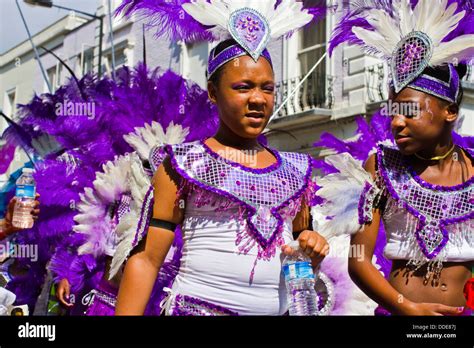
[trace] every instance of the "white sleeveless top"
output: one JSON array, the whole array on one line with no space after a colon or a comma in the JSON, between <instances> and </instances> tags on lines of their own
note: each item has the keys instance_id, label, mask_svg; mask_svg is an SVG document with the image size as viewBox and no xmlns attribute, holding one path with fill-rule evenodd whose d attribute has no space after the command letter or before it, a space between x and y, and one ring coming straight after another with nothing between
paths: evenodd
<instances>
[{"instance_id":1,"label":"white sleeveless top","mask_svg":"<svg viewBox=\"0 0 474 348\"><path fill-rule=\"evenodd\" d=\"M418 245L414 232L416 229L417 222L416 218L404 209L399 207L396 201L389 197L387 203L383 216L383 220L386 233L387 243L384 250L384 256L388 259L393 260L402 259L400 260L422 259L423 255ZM445 246L440 252L439 259L448 262L462 262L474 260L474 220L466 220L463 224L448 225L446 229L450 237Z\"/></svg>"},{"instance_id":2,"label":"white sleeveless top","mask_svg":"<svg viewBox=\"0 0 474 348\"><path fill-rule=\"evenodd\" d=\"M386 233L387 243L384 250L385 257L389 259L398 259L409 260L419 265L429 261L438 262L461 262L474 260L474 177L462 184L451 187L447 187L431 184L424 181L419 177L396 148L380 146L377 155L378 164L377 181L387 199L385 209L382 217Z\"/></svg>"},{"instance_id":3,"label":"white sleeveless top","mask_svg":"<svg viewBox=\"0 0 474 348\"><path fill-rule=\"evenodd\" d=\"M287 311L286 290L281 272L282 264L281 246L292 241L292 222L300 208L302 197L312 195L311 178L311 160L309 156L295 153L280 153L271 149L278 162L264 169L251 169L221 157L200 141L170 146L166 149L174 168L183 179L179 196L186 201L184 220L181 226L183 237L182 255L179 270L173 284L167 306L168 312L177 298L192 298L196 301L204 301L213 306L221 307L239 315L281 315ZM155 163L152 151L150 163Z\"/></svg>"},{"instance_id":4,"label":"white sleeveless top","mask_svg":"<svg viewBox=\"0 0 474 348\"><path fill-rule=\"evenodd\" d=\"M255 267L255 273L251 284L249 277L257 257L257 245L253 246L247 254L239 252L236 242L237 235L244 232L245 227L238 218L239 212L238 206L219 213L215 212L212 207L206 206L198 208L193 204L188 204L185 213L186 217L182 225L183 241L183 248L180 269L172 287L172 292L197 298L230 309L242 315L281 315L287 311L286 291L284 281L281 275L281 267L282 257L280 248L276 248L274 257L269 260L259 260ZM291 219L287 219L284 224L283 235L285 245L293 240L292 233Z\"/></svg>"}]
</instances>

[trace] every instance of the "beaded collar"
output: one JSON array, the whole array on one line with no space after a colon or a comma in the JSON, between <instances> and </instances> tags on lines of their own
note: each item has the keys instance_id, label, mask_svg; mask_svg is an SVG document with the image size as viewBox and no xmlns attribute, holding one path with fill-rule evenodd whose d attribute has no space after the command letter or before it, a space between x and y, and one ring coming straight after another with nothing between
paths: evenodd
<instances>
[{"instance_id":1,"label":"beaded collar","mask_svg":"<svg viewBox=\"0 0 474 348\"><path fill-rule=\"evenodd\" d=\"M284 219L280 211L295 202L307 189L312 169L309 155L294 153L281 153L275 150L270 150L277 159L277 163L262 169L253 169L221 157L202 142L194 142L168 146L166 150L169 155L174 169L189 182L203 189L225 197L239 204L247 213L246 219L250 232L264 250L274 242L283 225ZM156 151L157 160L162 157L158 149L150 156L153 163Z\"/></svg>"},{"instance_id":2,"label":"beaded collar","mask_svg":"<svg viewBox=\"0 0 474 348\"><path fill-rule=\"evenodd\" d=\"M474 218L474 176L462 184L450 187L430 184L421 179L407 163L405 159L398 149L379 145L377 158L380 174L391 197L409 212L416 217L418 221L415 233L416 240L423 254L429 259L434 259L447 243L449 239L449 234L447 230L447 225L456 224Z\"/></svg>"}]
</instances>

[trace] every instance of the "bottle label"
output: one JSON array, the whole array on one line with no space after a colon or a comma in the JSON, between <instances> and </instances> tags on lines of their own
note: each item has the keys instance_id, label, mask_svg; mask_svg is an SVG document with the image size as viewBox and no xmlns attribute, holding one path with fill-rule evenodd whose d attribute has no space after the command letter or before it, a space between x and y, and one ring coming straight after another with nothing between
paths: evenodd
<instances>
[{"instance_id":1,"label":"bottle label","mask_svg":"<svg viewBox=\"0 0 474 348\"><path fill-rule=\"evenodd\" d=\"M297 263L288 264L284 265L283 268L285 279L287 281L295 279L314 279L314 275L312 267L310 262L295 262Z\"/></svg>"},{"instance_id":2,"label":"bottle label","mask_svg":"<svg viewBox=\"0 0 474 348\"><path fill-rule=\"evenodd\" d=\"M16 193L15 196L18 197L23 198L21 197L30 198L35 198L35 185L17 185L16 189Z\"/></svg>"}]
</instances>

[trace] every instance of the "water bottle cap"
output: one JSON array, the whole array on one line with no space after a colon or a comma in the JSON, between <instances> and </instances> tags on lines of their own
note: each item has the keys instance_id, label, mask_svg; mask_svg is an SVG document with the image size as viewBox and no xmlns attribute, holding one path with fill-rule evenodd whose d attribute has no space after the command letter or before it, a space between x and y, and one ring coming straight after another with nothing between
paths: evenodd
<instances>
[{"instance_id":1,"label":"water bottle cap","mask_svg":"<svg viewBox=\"0 0 474 348\"><path fill-rule=\"evenodd\" d=\"M23 168L22 171L22 173L34 173L34 169L32 168Z\"/></svg>"},{"instance_id":2,"label":"water bottle cap","mask_svg":"<svg viewBox=\"0 0 474 348\"><path fill-rule=\"evenodd\" d=\"M288 243L288 246L292 248L292 249L296 251L300 249L299 242L296 240L295 240Z\"/></svg>"}]
</instances>

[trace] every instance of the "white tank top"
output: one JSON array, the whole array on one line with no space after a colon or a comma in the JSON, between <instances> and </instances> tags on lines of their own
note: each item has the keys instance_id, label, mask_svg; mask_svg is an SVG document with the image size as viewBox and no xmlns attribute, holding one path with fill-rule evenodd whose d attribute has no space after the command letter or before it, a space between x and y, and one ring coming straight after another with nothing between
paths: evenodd
<instances>
[{"instance_id":1,"label":"white tank top","mask_svg":"<svg viewBox=\"0 0 474 348\"><path fill-rule=\"evenodd\" d=\"M253 245L247 254L240 253L235 242L240 231L244 233L245 221L238 220L239 210L238 204L219 213L214 211L215 207L209 206L197 207L193 204L188 204L185 213L186 217L182 225L183 239L183 250L179 272L172 286L172 293L190 296L224 307L236 312L240 315L281 315L287 311L286 291L284 281L281 275L281 269L282 257L280 248L276 248L274 257L269 260L258 260L255 266L255 271L252 283L250 283L250 275L257 258L257 244ZM282 236L285 244L293 240L292 233L291 220L289 217L285 222ZM191 195L187 202L192 201L195 195Z\"/></svg>"}]
</instances>

